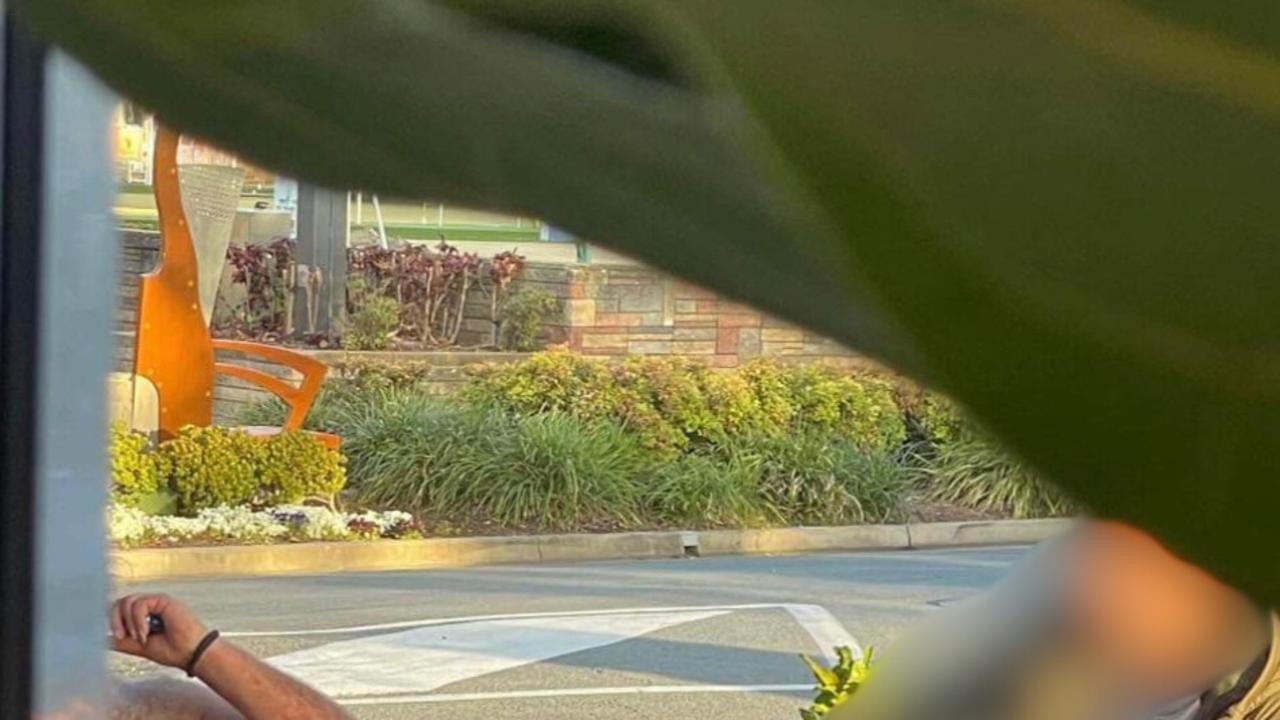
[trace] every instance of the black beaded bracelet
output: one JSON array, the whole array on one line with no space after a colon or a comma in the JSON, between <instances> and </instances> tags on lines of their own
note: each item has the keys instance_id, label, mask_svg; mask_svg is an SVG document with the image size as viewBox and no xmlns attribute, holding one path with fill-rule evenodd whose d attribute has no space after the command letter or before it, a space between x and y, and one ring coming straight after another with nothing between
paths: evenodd
<instances>
[{"instance_id":1,"label":"black beaded bracelet","mask_svg":"<svg viewBox=\"0 0 1280 720\"><path fill-rule=\"evenodd\" d=\"M196 647L185 669L188 677L195 677L195 669L196 665L203 655L215 641L219 638L220 634L219 630L213 630L206 634Z\"/></svg>"}]
</instances>

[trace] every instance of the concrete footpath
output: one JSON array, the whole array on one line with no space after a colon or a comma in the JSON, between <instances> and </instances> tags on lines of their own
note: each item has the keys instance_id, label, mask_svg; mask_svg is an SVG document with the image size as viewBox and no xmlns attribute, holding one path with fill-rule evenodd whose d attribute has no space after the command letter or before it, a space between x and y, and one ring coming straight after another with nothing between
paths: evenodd
<instances>
[{"instance_id":1,"label":"concrete footpath","mask_svg":"<svg viewBox=\"0 0 1280 720\"><path fill-rule=\"evenodd\" d=\"M865 550L899 550L948 547L1033 544L1062 532L1075 521L1058 519L759 529L750 530L662 531L598 534L574 534L305 543L268 545L155 548L116 551L112 555L113 574L121 582L180 577L246 576L427 569L512 564L559 563L601 560L648 559L729 555L766 555Z\"/></svg>"}]
</instances>

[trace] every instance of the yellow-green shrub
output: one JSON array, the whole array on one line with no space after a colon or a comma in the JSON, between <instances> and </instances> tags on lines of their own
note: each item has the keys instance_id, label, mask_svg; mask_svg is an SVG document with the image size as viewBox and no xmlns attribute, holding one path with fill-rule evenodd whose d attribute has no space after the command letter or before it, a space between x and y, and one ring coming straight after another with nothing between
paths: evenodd
<instances>
[{"instance_id":1,"label":"yellow-green shrub","mask_svg":"<svg viewBox=\"0 0 1280 720\"><path fill-rule=\"evenodd\" d=\"M892 381L869 373L849 374L821 365L785 366L764 358L747 364L740 372L751 386L766 419L764 428L769 435L808 429L830 431L867 448L886 449L897 447L906 439L906 427Z\"/></svg>"},{"instance_id":2,"label":"yellow-green shrub","mask_svg":"<svg viewBox=\"0 0 1280 720\"><path fill-rule=\"evenodd\" d=\"M611 370L604 363L587 359L563 350L555 350L535 355L518 363L484 366L471 369L471 380L463 390L465 398L481 405L495 405L518 414L536 414L546 412L563 412L581 418L605 417L612 414L618 402L617 391Z\"/></svg>"},{"instance_id":3,"label":"yellow-green shrub","mask_svg":"<svg viewBox=\"0 0 1280 720\"><path fill-rule=\"evenodd\" d=\"M233 506L254 504L262 501L259 491L258 456L262 451L262 444L245 433L218 427L186 427L174 438L160 444L155 451L158 466L176 495L179 512L188 513L221 505Z\"/></svg>"},{"instance_id":4,"label":"yellow-green shrub","mask_svg":"<svg viewBox=\"0 0 1280 720\"><path fill-rule=\"evenodd\" d=\"M270 505L295 503L310 497L332 498L345 484L344 462L340 455L301 432L284 433L270 438L255 438L241 431L220 427L186 427L174 438L159 445L154 454L160 473L177 498L178 511L186 514L221 505Z\"/></svg>"},{"instance_id":5,"label":"yellow-green shrub","mask_svg":"<svg viewBox=\"0 0 1280 720\"><path fill-rule=\"evenodd\" d=\"M149 441L144 435L133 432L123 423L115 423L111 426L109 452L112 483L112 495L115 502L129 506L136 506L142 499L159 491L162 484L161 474L149 449Z\"/></svg>"},{"instance_id":6,"label":"yellow-green shrub","mask_svg":"<svg viewBox=\"0 0 1280 720\"><path fill-rule=\"evenodd\" d=\"M289 504L308 499L321 499L330 503L345 484L345 458L339 453L328 449L306 433L292 430L258 442L262 445L256 458L259 463L259 490L269 504Z\"/></svg>"},{"instance_id":7,"label":"yellow-green shrub","mask_svg":"<svg viewBox=\"0 0 1280 720\"><path fill-rule=\"evenodd\" d=\"M700 363L680 358L632 357L613 365L561 351L550 351L517 363L475 369L463 395L476 404L499 407L518 416L558 411L582 419L612 419L636 434L645 447L664 452L678 452L745 432L775 437L805 429L827 430L871 449L895 448L906 438L905 424L890 381L867 374L853 375L818 366L790 367L766 360L755 361L736 371L715 371Z\"/></svg>"}]
</instances>

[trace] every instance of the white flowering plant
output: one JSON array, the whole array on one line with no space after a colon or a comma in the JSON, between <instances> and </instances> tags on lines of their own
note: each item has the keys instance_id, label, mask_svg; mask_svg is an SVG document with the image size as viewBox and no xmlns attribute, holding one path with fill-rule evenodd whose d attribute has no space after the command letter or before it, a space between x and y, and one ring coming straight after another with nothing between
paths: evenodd
<instances>
[{"instance_id":1,"label":"white flowering plant","mask_svg":"<svg viewBox=\"0 0 1280 720\"><path fill-rule=\"evenodd\" d=\"M320 507L289 505L258 509L242 506L223 506L202 510L194 517L150 515L138 509L114 503L108 512L108 532L110 540L120 547L187 544L298 542L413 538L422 536L421 526L409 513L398 511L347 513Z\"/></svg>"}]
</instances>

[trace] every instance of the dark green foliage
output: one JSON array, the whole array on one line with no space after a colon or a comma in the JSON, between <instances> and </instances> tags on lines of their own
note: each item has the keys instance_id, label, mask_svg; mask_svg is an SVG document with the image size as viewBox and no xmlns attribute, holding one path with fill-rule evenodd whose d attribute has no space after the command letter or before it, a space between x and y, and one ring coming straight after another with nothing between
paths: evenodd
<instances>
[{"instance_id":1,"label":"dark green foliage","mask_svg":"<svg viewBox=\"0 0 1280 720\"><path fill-rule=\"evenodd\" d=\"M1068 515L1079 509L1060 490L1038 477L1030 467L1000 449L987 439L969 434L965 434L950 442L939 444L920 465L923 492L929 499L998 515L1019 518L1032 518Z\"/></svg>"},{"instance_id":2,"label":"dark green foliage","mask_svg":"<svg viewBox=\"0 0 1280 720\"><path fill-rule=\"evenodd\" d=\"M587 424L561 413L516 418L510 435L495 437L490 468L470 480L470 503L501 523L515 526L531 524L541 528L565 530L583 527L616 525L624 527L635 525L640 519L641 482L650 469L650 457L627 431L609 422Z\"/></svg>"},{"instance_id":3,"label":"dark green foliage","mask_svg":"<svg viewBox=\"0 0 1280 720\"><path fill-rule=\"evenodd\" d=\"M646 504L653 516L664 523L694 528L705 527L750 527L767 525L776 522L776 517L760 492L760 463L758 457L744 453L695 453L680 457L674 461L660 464L651 484L645 486Z\"/></svg>"},{"instance_id":4,"label":"dark green foliage","mask_svg":"<svg viewBox=\"0 0 1280 720\"><path fill-rule=\"evenodd\" d=\"M909 485L909 474L906 468L884 451L868 450L845 438L827 433L810 431L784 437L759 437L734 441L731 452L756 454L759 459L759 485L761 493L775 516L790 524L821 525L900 521L905 515L905 506Z\"/></svg>"},{"instance_id":5,"label":"dark green foliage","mask_svg":"<svg viewBox=\"0 0 1280 720\"><path fill-rule=\"evenodd\" d=\"M353 403L344 415L341 430L349 460L348 471L352 488L369 501L388 506L437 510L442 509L455 510L466 506L462 494L466 480L476 478L486 464L484 441L495 431L508 425L505 418L458 405L445 403L419 393L396 391L377 391L369 394L363 404Z\"/></svg>"},{"instance_id":6,"label":"dark green foliage","mask_svg":"<svg viewBox=\"0 0 1280 720\"><path fill-rule=\"evenodd\" d=\"M640 479L646 475L651 457L621 428L606 422L588 424L560 413L516 418L495 410L471 408L412 393L385 392L372 396L363 413L350 415L344 436L353 488L369 503L462 519L482 518L508 526L555 530L598 525L634 525L640 517Z\"/></svg>"}]
</instances>

